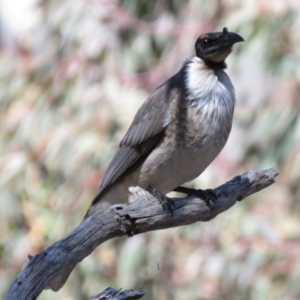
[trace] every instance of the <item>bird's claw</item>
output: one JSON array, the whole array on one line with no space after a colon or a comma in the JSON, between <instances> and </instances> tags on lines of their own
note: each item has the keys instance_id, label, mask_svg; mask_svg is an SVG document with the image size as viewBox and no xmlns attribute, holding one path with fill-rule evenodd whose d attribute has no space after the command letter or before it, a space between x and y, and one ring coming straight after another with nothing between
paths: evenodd
<instances>
[{"instance_id":1,"label":"bird's claw","mask_svg":"<svg viewBox=\"0 0 300 300\"><path fill-rule=\"evenodd\" d=\"M174 191L187 194L187 195L192 196L196 196L205 201L206 204L209 208L211 213L214 209L214 201L218 198L215 192L211 189L201 190L202 189L195 190L197 189L192 189L184 187L179 187L175 189L174 190Z\"/></svg>"},{"instance_id":2,"label":"bird's claw","mask_svg":"<svg viewBox=\"0 0 300 300\"><path fill-rule=\"evenodd\" d=\"M200 190L195 190L196 195L200 198L204 200L207 206L209 207L211 213L214 209L214 201L218 198L216 194L212 189L208 189L204 190L198 189Z\"/></svg>"},{"instance_id":3,"label":"bird's claw","mask_svg":"<svg viewBox=\"0 0 300 300\"><path fill-rule=\"evenodd\" d=\"M175 204L173 200L162 193L158 190L154 188L150 187L148 187L147 190L150 194L158 200L162 207L165 211L171 212L171 213L173 217L173 212L175 208Z\"/></svg>"}]
</instances>

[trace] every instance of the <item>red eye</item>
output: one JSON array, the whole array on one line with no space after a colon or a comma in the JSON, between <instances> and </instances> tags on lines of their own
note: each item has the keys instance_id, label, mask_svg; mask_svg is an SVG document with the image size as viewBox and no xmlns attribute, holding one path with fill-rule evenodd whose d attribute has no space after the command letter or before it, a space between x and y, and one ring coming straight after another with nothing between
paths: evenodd
<instances>
[{"instance_id":1,"label":"red eye","mask_svg":"<svg viewBox=\"0 0 300 300\"><path fill-rule=\"evenodd\" d=\"M209 40L207 39L202 39L201 42L201 44L204 48L208 46L209 44Z\"/></svg>"}]
</instances>

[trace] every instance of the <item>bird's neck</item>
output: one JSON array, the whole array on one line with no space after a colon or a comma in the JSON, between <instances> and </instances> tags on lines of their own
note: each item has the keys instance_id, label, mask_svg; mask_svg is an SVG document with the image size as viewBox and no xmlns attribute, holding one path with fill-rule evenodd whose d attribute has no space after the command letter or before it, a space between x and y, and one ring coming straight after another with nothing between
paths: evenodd
<instances>
[{"instance_id":1,"label":"bird's neck","mask_svg":"<svg viewBox=\"0 0 300 300\"><path fill-rule=\"evenodd\" d=\"M186 99L192 102L192 106L196 106L199 111L207 111L223 109L223 113L233 113L234 106L236 101L234 88L228 76L222 68L217 68L207 65L208 64L198 57L193 57L187 61L184 66Z\"/></svg>"},{"instance_id":2,"label":"bird's neck","mask_svg":"<svg viewBox=\"0 0 300 300\"><path fill-rule=\"evenodd\" d=\"M208 61L204 61L204 62L208 68L216 70L220 69L224 69L223 70L227 68L227 63L226 65L225 61L217 62Z\"/></svg>"}]
</instances>

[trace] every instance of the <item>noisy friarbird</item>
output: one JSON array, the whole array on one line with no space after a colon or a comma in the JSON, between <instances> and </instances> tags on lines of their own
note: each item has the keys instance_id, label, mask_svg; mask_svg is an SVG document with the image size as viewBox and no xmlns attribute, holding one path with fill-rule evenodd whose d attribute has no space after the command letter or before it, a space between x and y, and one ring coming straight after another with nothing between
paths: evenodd
<instances>
[{"instance_id":1,"label":"noisy friarbird","mask_svg":"<svg viewBox=\"0 0 300 300\"><path fill-rule=\"evenodd\" d=\"M86 216L114 204L128 201L128 187L136 186L165 194L173 190L190 192L188 190L179 186L199 176L216 157L225 145L231 130L234 110L236 100L235 91L230 79L224 70L226 66L225 60L232 50L234 43L245 41L237 33L229 32L225 26L222 32L205 33L197 39L195 46L196 55L186 60L178 73L173 76L154 91L139 109L112 160L108 167L99 190ZM198 190L200 195L204 195L205 200L210 197L203 190Z\"/></svg>"}]
</instances>

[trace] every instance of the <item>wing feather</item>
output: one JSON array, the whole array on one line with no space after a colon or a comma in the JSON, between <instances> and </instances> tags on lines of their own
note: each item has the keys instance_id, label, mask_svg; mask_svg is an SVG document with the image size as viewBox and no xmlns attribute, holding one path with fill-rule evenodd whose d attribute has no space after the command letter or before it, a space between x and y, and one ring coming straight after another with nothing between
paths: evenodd
<instances>
[{"instance_id":1,"label":"wing feather","mask_svg":"<svg viewBox=\"0 0 300 300\"><path fill-rule=\"evenodd\" d=\"M129 129L122 140L119 146L130 146L139 144L158 133L165 128L168 124L168 107L170 94L169 89L168 81L156 90L144 103L137 113Z\"/></svg>"},{"instance_id":2,"label":"wing feather","mask_svg":"<svg viewBox=\"0 0 300 300\"><path fill-rule=\"evenodd\" d=\"M131 125L121 142L117 151L108 167L98 193L93 201L92 205L98 202L101 198L102 193L110 186L118 180L119 180L122 175L138 166L138 162L149 154L153 150L163 137L165 129L170 124L169 109L169 103L174 98L173 91L175 90L173 84L174 79L177 73L156 90L154 92L144 103L138 111Z\"/></svg>"}]
</instances>

